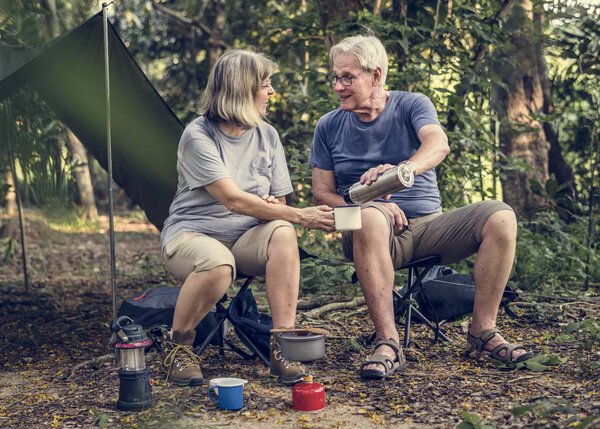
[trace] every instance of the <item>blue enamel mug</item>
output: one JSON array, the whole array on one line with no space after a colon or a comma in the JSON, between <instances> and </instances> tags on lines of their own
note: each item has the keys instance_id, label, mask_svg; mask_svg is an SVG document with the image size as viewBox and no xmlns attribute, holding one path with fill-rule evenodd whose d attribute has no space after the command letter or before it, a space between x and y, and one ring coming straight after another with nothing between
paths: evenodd
<instances>
[{"instance_id":1,"label":"blue enamel mug","mask_svg":"<svg viewBox=\"0 0 600 429\"><path fill-rule=\"evenodd\" d=\"M211 379L209 383L208 395L211 401L218 405L219 409L228 410L238 410L243 408L244 404L244 398L243 394L244 390L244 386L247 382L247 380L236 378L218 378L214 379Z\"/></svg>"}]
</instances>

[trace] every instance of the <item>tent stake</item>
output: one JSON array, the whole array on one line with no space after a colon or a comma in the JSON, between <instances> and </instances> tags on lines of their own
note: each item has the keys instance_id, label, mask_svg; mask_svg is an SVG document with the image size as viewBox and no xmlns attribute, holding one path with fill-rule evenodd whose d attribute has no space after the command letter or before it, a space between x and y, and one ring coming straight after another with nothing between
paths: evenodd
<instances>
[{"instance_id":1,"label":"tent stake","mask_svg":"<svg viewBox=\"0 0 600 429\"><path fill-rule=\"evenodd\" d=\"M13 155L11 138L15 134L11 132L14 128L14 125L11 112L10 99L7 99L5 103L5 109L7 121L7 141L10 166L12 171L13 181L15 189L19 223L20 234L21 252L24 280L25 293L29 293L29 276L27 266L27 258L25 232L24 231L25 226L21 195L16 172L16 163Z\"/></svg>"},{"instance_id":2,"label":"tent stake","mask_svg":"<svg viewBox=\"0 0 600 429\"><path fill-rule=\"evenodd\" d=\"M112 164L111 120L110 103L109 55L108 36L108 28L107 7L114 2L109 3L102 3L103 30L104 40L104 55L105 77L106 99L106 122L107 144L108 187L109 209L109 226L110 248L111 281L112 299L112 310L113 320L117 319L117 309L116 296L117 292L116 283L116 265L115 248L114 225L113 179Z\"/></svg>"}]
</instances>

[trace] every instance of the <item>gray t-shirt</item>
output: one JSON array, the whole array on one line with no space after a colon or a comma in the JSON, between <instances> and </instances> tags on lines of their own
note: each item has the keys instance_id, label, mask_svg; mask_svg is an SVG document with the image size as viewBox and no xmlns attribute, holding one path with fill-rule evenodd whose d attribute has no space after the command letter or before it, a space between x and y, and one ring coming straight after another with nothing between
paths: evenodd
<instances>
[{"instance_id":1,"label":"gray t-shirt","mask_svg":"<svg viewBox=\"0 0 600 429\"><path fill-rule=\"evenodd\" d=\"M355 113L338 109L328 113L320 119L315 130L309 161L310 165L320 169L334 172L338 194L344 194L350 186L359 180L361 175L369 169L381 164L397 164L410 158L420 146L418 131L426 124L439 124L436 111L431 101L423 94L398 91L391 91L390 96L382 113L374 120L370 122L361 121ZM441 199L437 183L435 170L431 169L416 177L412 187L393 194L390 201L398 204L409 218L419 217L441 211Z\"/></svg>"},{"instance_id":2,"label":"gray t-shirt","mask_svg":"<svg viewBox=\"0 0 600 429\"><path fill-rule=\"evenodd\" d=\"M283 148L276 130L267 123L249 130L239 137L230 136L222 132L216 124L201 115L190 123L183 132L179 143L177 155L178 188L170 209L161 234L161 245L165 246L168 242L184 231L200 232L222 241L233 241L249 229L259 224L259 219L230 211L208 192L205 186L224 178L231 178L241 190L259 196L267 194L277 197L285 196L293 191Z\"/></svg>"}]
</instances>

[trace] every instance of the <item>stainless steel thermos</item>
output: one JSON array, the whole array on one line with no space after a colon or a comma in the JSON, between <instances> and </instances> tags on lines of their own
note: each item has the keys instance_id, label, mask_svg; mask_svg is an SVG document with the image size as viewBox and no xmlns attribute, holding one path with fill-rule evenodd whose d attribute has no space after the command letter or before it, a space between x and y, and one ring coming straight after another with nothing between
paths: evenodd
<instances>
[{"instance_id":1,"label":"stainless steel thermos","mask_svg":"<svg viewBox=\"0 0 600 429\"><path fill-rule=\"evenodd\" d=\"M361 204L401 190L412 186L414 182L414 173L407 163L402 163L395 167L389 169L379 176L376 181L368 185L358 182L352 185L344 195L344 199L347 204Z\"/></svg>"}]
</instances>

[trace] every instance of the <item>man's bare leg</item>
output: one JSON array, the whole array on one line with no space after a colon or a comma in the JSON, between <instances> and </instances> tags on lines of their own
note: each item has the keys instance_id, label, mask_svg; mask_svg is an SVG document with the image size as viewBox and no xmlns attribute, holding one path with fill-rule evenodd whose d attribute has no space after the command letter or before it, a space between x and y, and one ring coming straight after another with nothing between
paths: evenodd
<instances>
[{"instance_id":1,"label":"man's bare leg","mask_svg":"<svg viewBox=\"0 0 600 429\"><path fill-rule=\"evenodd\" d=\"M475 282L475 296L473 316L470 331L472 335L479 336L486 330L495 328L499 305L513 265L516 245L517 225L515 214L509 210L502 210L496 212L488 218L482 231L482 241L478 251L473 273ZM497 333L485 346L485 350L490 351L506 341ZM513 351L512 355L513 361L526 352L521 349Z\"/></svg>"},{"instance_id":2,"label":"man's bare leg","mask_svg":"<svg viewBox=\"0 0 600 429\"><path fill-rule=\"evenodd\" d=\"M389 249L389 243L387 239L389 232L388 222L384 215L376 208L368 208L362 211L362 228L353 232L353 254L355 268L375 330L377 339L392 339L399 344L399 336L395 325L392 290L394 283L395 273ZM394 360L396 356L395 352L386 344L376 349L373 354L384 355ZM382 370L382 364L365 365L365 369Z\"/></svg>"}]
</instances>

